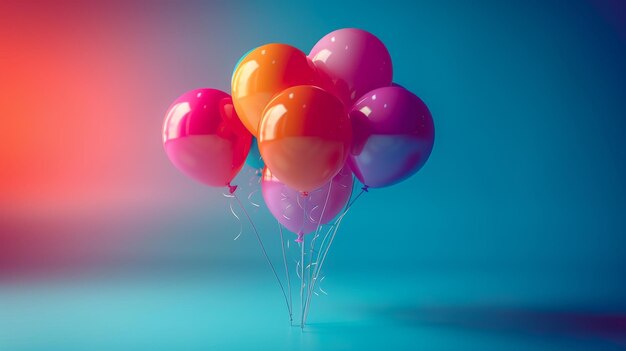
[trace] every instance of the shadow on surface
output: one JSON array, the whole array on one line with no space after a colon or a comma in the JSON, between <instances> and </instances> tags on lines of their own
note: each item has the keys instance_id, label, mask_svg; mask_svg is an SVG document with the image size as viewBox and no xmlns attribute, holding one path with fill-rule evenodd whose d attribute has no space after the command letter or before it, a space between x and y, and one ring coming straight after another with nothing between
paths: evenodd
<instances>
[{"instance_id":1,"label":"shadow on surface","mask_svg":"<svg viewBox=\"0 0 626 351\"><path fill-rule=\"evenodd\" d=\"M564 310L514 307L476 306L407 306L403 307L380 308L374 312L385 318L405 325L419 327L434 326L465 329L484 332L510 334L520 336L530 336L554 338L591 339L601 339L622 346L626 346L626 313L598 312L582 310Z\"/></svg>"}]
</instances>

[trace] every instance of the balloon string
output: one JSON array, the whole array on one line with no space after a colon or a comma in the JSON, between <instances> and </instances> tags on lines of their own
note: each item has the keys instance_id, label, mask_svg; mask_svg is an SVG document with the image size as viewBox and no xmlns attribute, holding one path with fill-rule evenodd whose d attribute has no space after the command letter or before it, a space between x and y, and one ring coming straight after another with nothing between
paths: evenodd
<instances>
[{"instance_id":1,"label":"balloon string","mask_svg":"<svg viewBox=\"0 0 626 351\"><path fill-rule=\"evenodd\" d=\"M243 225L240 218L236 213L233 208L233 206L232 197L230 202L229 200L229 205L231 212L233 215L237 220L239 224L239 231L238 233L233 240L237 240L241 235L243 231Z\"/></svg>"},{"instance_id":2,"label":"balloon string","mask_svg":"<svg viewBox=\"0 0 626 351\"><path fill-rule=\"evenodd\" d=\"M322 220L326 210L329 199L332 189L333 182L331 181L329 184L328 192L321 213L320 217L318 221L314 237L313 237L310 249L310 263L311 267L309 271L309 283L307 296L305 302L305 312L307 311L311 300L313 291L312 286L313 288L312 280L313 282L315 268L313 268L314 263L313 259L314 253L315 243L320 231L321 227ZM319 261L315 261L316 264Z\"/></svg>"},{"instance_id":3,"label":"balloon string","mask_svg":"<svg viewBox=\"0 0 626 351\"><path fill-rule=\"evenodd\" d=\"M324 246L328 239L332 231L336 224L336 223L332 224L324 236L324 237L320 245L319 251L317 252L316 263L320 263L320 258L322 254L322 249L326 246ZM317 275L314 275L313 281L314 283L317 279ZM319 268L319 264L317 264L315 268ZM304 313L308 313L308 306L307 308L307 312ZM315 283L311 284L315 285ZM314 290L314 286L313 287Z\"/></svg>"},{"instance_id":4,"label":"balloon string","mask_svg":"<svg viewBox=\"0 0 626 351\"><path fill-rule=\"evenodd\" d=\"M317 266L317 273L314 274L314 278L311 280L314 282L310 285L313 285L310 290L314 291L316 281L320 271L320 258L322 254L324 246L329 236L333 229L337 224L337 223L347 212L350 207L360 196L364 191L367 191L368 186L363 186L361 193L356 196L353 201L349 201L344 211L335 222L331 226L328 230L323 239L320 245L316 260ZM308 315L309 308L311 301L308 301L308 305L305 314ZM351 190L350 197L354 194L354 185ZM353 177L353 184L356 184L354 175Z\"/></svg>"},{"instance_id":5,"label":"balloon string","mask_svg":"<svg viewBox=\"0 0 626 351\"><path fill-rule=\"evenodd\" d=\"M237 234L233 240L237 241L242 234L243 230L243 225L241 219L234 210L233 207L233 200L234 196L230 192L228 193L223 193L223 197L229 198L229 206L231 213L236 219L239 225L239 230Z\"/></svg>"},{"instance_id":6,"label":"balloon string","mask_svg":"<svg viewBox=\"0 0 626 351\"><path fill-rule=\"evenodd\" d=\"M366 185L365 185L361 188L361 192L351 201L349 203L346 209L346 212L359 198L362 194L369 191L369 187Z\"/></svg>"},{"instance_id":7,"label":"balloon string","mask_svg":"<svg viewBox=\"0 0 626 351\"><path fill-rule=\"evenodd\" d=\"M281 243L282 252L285 271L286 273L286 278L288 290L289 300L288 307L290 318L290 324L294 323L293 322L293 316L292 305L293 307L292 298L292 293L291 288L289 271L287 263L287 259L286 255L285 246L283 235L282 226L279 221L278 223Z\"/></svg>"},{"instance_id":8,"label":"balloon string","mask_svg":"<svg viewBox=\"0 0 626 351\"><path fill-rule=\"evenodd\" d=\"M257 189L252 191L251 191L249 195L248 196L248 200L251 205L258 208L261 206L257 203L256 203L252 200L252 196L257 192L260 191Z\"/></svg>"},{"instance_id":9,"label":"balloon string","mask_svg":"<svg viewBox=\"0 0 626 351\"><path fill-rule=\"evenodd\" d=\"M303 195L304 205L302 206L303 210L303 219L302 226L298 234L298 238L297 240L301 246L301 264L300 268L301 270L300 274L301 278L300 294L301 316L300 314L301 319L300 324L302 330L304 327L304 316L305 308L304 291L306 280L304 275L305 259L304 261L305 245L304 230L307 218L306 211L307 211L308 197ZM297 199L301 198L297 195Z\"/></svg>"},{"instance_id":10,"label":"balloon string","mask_svg":"<svg viewBox=\"0 0 626 351\"><path fill-rule=\"evenodd\" d=\"M236 186L230 188L232 192L231 193L237 202L247 218L251 225L255 234L263 254L269 265L280 287L284 297L289 312L290 309L286 293L283 285L269 257L256 227L250 216L243 205L236 193L235 194Z\"/></svg>"},{"instance_id":11,"label":"balloon string","mask_svg":"<svg viewBox=\"0 0 626 351\"><path fill-rule=\"evenodd\" d=\"M298 260L294 260L296 264L296 275L298 279L302 279L301 275L300 274L300 261Z\"/></svg>"},{"instance_id":12,"label":"balloon string","mask_svg":"<svg viewBox=\"0 0 626 351\"><path fill-rule=\"evenodd\" d=\"M322 290L321 284L319 287L320 292L321 292L326 295L328 295L328 294L323 288ZM325 277L324 275L320 280L320 285L323 281Z\"/></svg>"},{"instance_id":13,"label":"balloon string","mask_svg":"<svg viewBox=\"0 0 626 351\"><path fill-rule=\"evenodd\" d=\"M315 274L311 283L313 285L310 289L315 289L315 283L324 263L330 248L331 247L338 229L345 215L348 211L348 208L338 219L335 225L330 228L329 232L331 231L333 232L327 245L322 256L320 263L317 265ZM310 302L305 312L304 319L306 323L306 321L310 307ZM334 226L334 230L333 229Z\"/></svg>"},{"instance_id":14,"label":"balloon string","mask_svg":"<svg viewBox=\"0 0 626 351\"><path fill-rule=\"evenodd\" d=\"M324 251L320 262L319 259L319 252L318 255L318 260L319 264L315 266L316 271L315 271L313 279L311 283L313 286L309 288L314 290L316 281L321 271L326 258L330 248L333 242L338 229L343 219L357 200L360 198L363 193L368 191L368 187L366 185L362 187L361 191L348 205L344 211L331 227L328 233L335 228L326 247ZM310 302L303 317L305 323L307 318L310 307ZM320 245L320 253L322 252L322 248Z\"/></svg>"},{"instance_id":15,"label":"balloon string","mask_svg":"<svg viewBox=\"0 0 626 351\"><path fill-rule=\"evenodd\" d=\"M304 327L304 289L305 285L304 268L304 263L305 241L306 243L304 236L301 243L299 243L301 246L301 263L300 267L301 271L300 278L301 276L300 296L301 310L301 320L300 325L302 330Z\"/></svg>"}]
</instances>

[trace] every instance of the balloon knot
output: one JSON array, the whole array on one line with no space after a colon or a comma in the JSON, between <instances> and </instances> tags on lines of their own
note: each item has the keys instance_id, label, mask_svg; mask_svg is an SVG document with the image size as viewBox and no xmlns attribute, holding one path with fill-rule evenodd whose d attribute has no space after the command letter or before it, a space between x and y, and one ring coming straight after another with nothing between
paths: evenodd
<instances>
[{"instance_id":1,"label":"balloon knot","mask_svg":"<svg viewBox=\"0 0 626 351\"><path fill-rule=\"evenodd\" d=\"M365 185L362 187L362 189L363 191L368 192L369 186Z\"/></svg>"},{"instance_id":2,"label":"balloon knot","mask_svg":"<svg viewBox=\"0 0 626 351\"><path fill-rule=\"evenodd\" d=\"M303 197L307 197L309 196L309 192L305 191L301 192L301 193Z\"/></svg>"},{"instance_id":3,"label":"balloon knot","mask_svg":"<svg viewBox=\"0 0 626 351\"><path fill-rule=\"evenodd\" d=\"M236 190L238 186L236 185L231 185L229 182L227 185L229 189L230 194L233 194Z\"/></svg>"},{"instance_id":4,"label":"balloon knot","mask_svg":"<svg viewBox=\"0 0 626 351\"><path fill-rule=\"evenodd\" d=\"M298 236L296 240L295 241L295 242L302 243L303 241L304 233L300 232L296 234L298 235Z\"/></svg>"}]
</instances>

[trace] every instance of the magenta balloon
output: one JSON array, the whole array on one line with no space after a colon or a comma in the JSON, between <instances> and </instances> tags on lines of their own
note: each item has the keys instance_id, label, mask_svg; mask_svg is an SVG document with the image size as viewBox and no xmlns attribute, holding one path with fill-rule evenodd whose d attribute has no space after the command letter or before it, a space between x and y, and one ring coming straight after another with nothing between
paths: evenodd
<instances>
[{"instance_id":1,"label":"magenta balloon","mask_svg":"<svg viewBox=\"0 0 626 351\"><path fill-rule=\"evenodd\" d=\"M374 35L364 30L353 28L346 28L331 32L318 41L311 51L309 56L317 68L321 70L331 77L335 88L335 93L347 106L351 105L367 92L377 88L391 85L393 72L391 58L389 53L383 43Z\"/></svg>"},{"instance_id":2,"label":"magenta balloon","mask_svg":"<svg viewBox=\"0 0 626 351\"><path fill-rule=\"evenodd\" d=\"M321 218L321 224L325 224L332 220L336 215L340 213L349 200L352 191L353 179L351 170L346 164L340 172L325 185L309 193L306 198L298 191L289 187L276 178L266 166L264 170L262 180L262 192L265 202L273 216L290 231L299 234L307 234L315 231Z\"/></svg>"},{"instance_id":3,"label":"magenta balloon","mask_svg":"<svg viewBox=\"0 0 626 351\"><path fill-rule=\"evenodd\" d=\"M230 185L230 182L241 169L248 154L252 140L252 136L243 125L236 114L230 95L216 89L196 89L188 92L179 97L169 108L164 121L162 138L165 150L171 162L181 171L188 176L204 184L217 187Z\"/></svg>"},{"instance_id":4,"label":"magenta balloon","mask_svg":"<svg viewBox=\"0 0 626 351\"><path fill-rule=\"evenodd\" d=\"M420 169L427 160L432 150L434 142L434 126L432 117L427 107L420 98L403 88L399 87L385 87L371 91L355 104L350 114L353 125L354 141L350 157L348 162L357 178L364 184L370 187L383 187L395 184L409 177Z\"/></svg>"}]
</instances>

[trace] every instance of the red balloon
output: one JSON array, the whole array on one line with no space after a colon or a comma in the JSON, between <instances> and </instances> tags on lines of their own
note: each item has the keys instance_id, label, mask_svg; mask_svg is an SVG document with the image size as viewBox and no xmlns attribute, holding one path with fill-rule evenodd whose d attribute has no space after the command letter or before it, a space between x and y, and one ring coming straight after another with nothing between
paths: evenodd
<instances>
[{"instance_id":1,"label":"red balloon","mask_svg":"<svg viewBox=\"0 0 626 351\"><path fill-rule=\"evenodd\" d=\"M260 126L259 148L266 165L278 179L295 190L306 192L319 188L330 181L342 168L348 156L352 140L352 129L348 114L340 100L332 94L318 87L306 85L287 88L272 99L264 111Z\"/></svg>"},{"instance_id":2,"label":"red balloon","mask_svg":"<svg viewBox=\"0 0 626 351\"><path fill-rule=\"evenodd\" d=\"M252 136L243 125L236 114L230 95L216 89L196 89L188 92L179 97L169 108L163 126L163 142L165 150L171 162L181 171L188 176L206 185L218 187L229 186L231 181L241 169L251 146Z\"/></svg>"}]
</instances>

